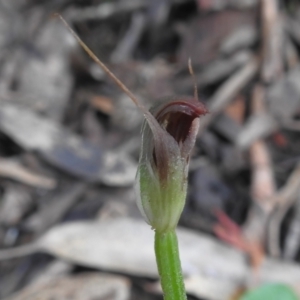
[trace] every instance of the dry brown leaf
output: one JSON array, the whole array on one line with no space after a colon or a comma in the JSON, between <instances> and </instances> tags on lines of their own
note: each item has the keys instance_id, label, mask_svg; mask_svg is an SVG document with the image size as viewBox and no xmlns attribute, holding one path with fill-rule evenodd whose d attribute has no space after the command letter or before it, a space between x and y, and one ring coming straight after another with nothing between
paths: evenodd
<instances>
[{"instance_id":1,"label":"dry brown leaf","mask_svg":"<svg viewBox=\"0 0 300 300\"><path fill-rule=\"evenodd\" d=\"M104 96L95 95L90 98L90 102L93 107L98 110L106 114L110 115L113 113L114 107L112 99L108 97Z\"/></svg>"}]
</instances>

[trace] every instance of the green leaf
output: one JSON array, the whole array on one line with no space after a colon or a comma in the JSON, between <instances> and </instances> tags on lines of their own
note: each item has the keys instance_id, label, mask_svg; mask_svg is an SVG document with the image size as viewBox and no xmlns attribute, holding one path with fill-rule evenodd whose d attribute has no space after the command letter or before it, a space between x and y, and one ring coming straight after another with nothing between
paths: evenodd
<instances>
[{"instance_id":1,"label":"green leaf","mask_svg":"<svg viewBox=\"0 0 300 300\"><path fill-rule=\"evenodd\" d=\"M241 297L240 300L298 300L298 298L295 293L291 288L286 285L282 284L266 284L254 290L248 292Z\"/></svg>"}]
</instances>

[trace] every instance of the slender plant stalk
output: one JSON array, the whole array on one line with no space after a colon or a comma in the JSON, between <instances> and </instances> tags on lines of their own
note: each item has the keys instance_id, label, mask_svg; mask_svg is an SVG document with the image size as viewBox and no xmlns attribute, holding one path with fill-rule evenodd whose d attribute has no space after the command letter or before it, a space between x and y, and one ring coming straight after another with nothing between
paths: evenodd
<instances>
[{"instance_id":1,"label":"slender plant stalk","mask_svg":"<svg viewBox=\"0 0 300 300\"><path fill-rule=\"evenodd\" d=\"M179 255L178 244L177 238L175 230L164 232L159 232L155 231L155 249L156 259L162 287L164 295L164 300L187 300L185 289L181 267L180 259Z\"/></svg>"}]
</instances>

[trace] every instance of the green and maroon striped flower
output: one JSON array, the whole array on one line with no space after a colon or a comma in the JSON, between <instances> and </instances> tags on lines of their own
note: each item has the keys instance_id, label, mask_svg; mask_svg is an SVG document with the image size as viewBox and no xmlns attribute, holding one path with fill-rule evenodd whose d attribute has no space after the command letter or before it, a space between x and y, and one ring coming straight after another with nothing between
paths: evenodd
<instances>
[{"instance_id":1,"label":"green and maroon striped flower","mask_svg":"<svg viewBox=\"0 0 300 300\"><path fill-rule=\"evenodd\" d=\"M149 114L145 114L146 120L143 125L142 132L142 144L138 170L136 180L136 187L138 198L138 206L146 221L156 230L160 232L171 230L176 227L184 206L186 196L188 168L191 151L194 145L199 125L199 116L206 114L207 110L203 104L194 98L188 97L180 97L165 101L162 101L149 110L152 116L149 119Z\"/></svg>"}]
</instances>

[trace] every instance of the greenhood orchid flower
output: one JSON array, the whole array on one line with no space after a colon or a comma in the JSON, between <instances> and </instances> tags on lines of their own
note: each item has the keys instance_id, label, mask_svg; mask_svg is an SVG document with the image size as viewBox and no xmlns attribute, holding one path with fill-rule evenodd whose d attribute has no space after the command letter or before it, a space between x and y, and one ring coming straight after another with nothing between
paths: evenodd
<instances>
[{"instance_id":1,"label":"greenhood orchid flower","mask_svg":"<svg viewBox=\"0 0 300 300\"><path fill-rule=\"evenodd\" d=\"M106 73L132 100L144 115L145 119L142 130L142 146L136 180L136 186L139 208L145 219L155 231L155 252L157 265L165 300L187 300L181 268L177 238L175 229L184 206L186 196L188 167L191 153L197 135L199 123L199 117L207 113L205 106L198 101L196 83L194 98L188 97L179 97L160 102L149 111L145 108L125 85L102 63L70 27L63 17L57 14L79 43L90 56ZM189 62L190 72L193 76L190 60Z\"/></svg>"},{"instance_id":2,"label":"greenhood orchid flower","mask_svg":"<svg viewBox=\"0 0 300 300\"><path fill-rule=\"evenodd\" d=\"M191 151L194 145L199 125L199 116L206 114L207 111L203 104L194 98L188 97L181 97L163 101L161 101L150 110L156 121L146 119L142 128L142 143L139 164L136 179L136 188L138 199L138 206L146 221L156 230L160 232L164 232L175 228L177 224L185 203L187 184L187 179L188 169Z\"/></svg>"}]
</instances>

